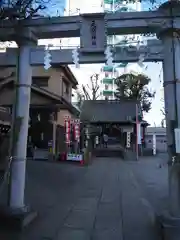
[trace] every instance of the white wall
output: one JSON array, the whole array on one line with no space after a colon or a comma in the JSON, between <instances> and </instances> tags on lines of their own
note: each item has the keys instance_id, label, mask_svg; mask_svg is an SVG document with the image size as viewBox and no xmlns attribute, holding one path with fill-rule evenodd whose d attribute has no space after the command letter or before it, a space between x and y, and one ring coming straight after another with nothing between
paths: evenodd
<instances>
[{"instance_id":1,"label":"white wall","mask_svg":"<svg viewBox=\"0 0 180 240\"><path fill-rule=\"evenodd\" d=\"M167 142L166 135L159 135L157 136L156 137L156 147L158 151L162 152L166 152L167 150ZM153 148L153 135L146 135L145 140L147 149L148 148L154 149Z\"/></svg>"}]
</instances>

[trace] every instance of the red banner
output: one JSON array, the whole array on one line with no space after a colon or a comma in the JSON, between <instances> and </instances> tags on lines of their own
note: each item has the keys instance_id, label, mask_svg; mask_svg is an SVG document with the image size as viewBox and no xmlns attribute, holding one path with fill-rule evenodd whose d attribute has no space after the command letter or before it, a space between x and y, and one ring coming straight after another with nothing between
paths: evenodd
<instances>
[{"instance_id":1,"label":"red banner","mask_svg":"<svg viewBox=\"0 0 180 240\"><path fill-rule=\"evenodd\" d=\"M69 144L70 144L70 137L71 125L71 121L69 117L68 117L66 118L65 119L65 123L64 121L65 127L65 135L66 143Z\"/></svg>"}]
</instances>

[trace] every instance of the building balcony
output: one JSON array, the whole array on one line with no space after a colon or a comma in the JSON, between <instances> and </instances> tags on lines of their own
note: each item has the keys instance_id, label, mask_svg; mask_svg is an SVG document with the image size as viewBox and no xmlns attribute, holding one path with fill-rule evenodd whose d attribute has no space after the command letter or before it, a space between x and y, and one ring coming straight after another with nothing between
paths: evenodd
<instances>
[{"instance_id":1,"label":"building balcony","mask_svg":"<svg viewBox=\"0 0 180 240\"><path fill-rule=\"evenodd\" d=\"M124 68L129 64L127 63L121 63L116 67L119 68Z\"/></svg>"},{"instance_id":2,"label":"building balcony","mask_svg":"<svg viewBox=\"0 0 180 240\"><path fill-rule=\"evenodd\" d=\"M103 90L102 94L104 95L102 96L113 96L113 91L111 90Z\"/></svg>"},{"instance_id":3,"label":"building balcony","mask_svg":"<svg viewBox=\"0 0 180 240\"><path fill-rule=\"evenodd\" d=\"M104 3L107 4L118 4L123 3L123 0L104 0Z\"/></svg>"},{"instance_id":4,"label":"building balcony","mask_svg":"<svg viewBox=\"0 0 180 240\"><path fill-rule=\"evenodd\" d=\"M113 84L113 78L103 78L102 81L103 84Z\"/></svg>"},{"instance_id":5,"label":"building balcony","mask_svg":"<svg viewBox=\"0 0 180 240\"><path fill-rule=\"evenodd\" d=\"M102 67L102 71L105 72L110 72L108 73L116 72L118 71L114 68L116 67L106 65Z\"/></svg>"}]
</instances>

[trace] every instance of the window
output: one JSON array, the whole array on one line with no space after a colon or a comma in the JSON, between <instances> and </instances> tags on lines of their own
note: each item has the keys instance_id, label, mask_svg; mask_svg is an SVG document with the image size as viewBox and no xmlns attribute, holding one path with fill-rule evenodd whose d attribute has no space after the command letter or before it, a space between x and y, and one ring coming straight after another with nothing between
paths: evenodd
<instances>
[{"instance_id":1,"label":"window","mask_svg":"<svg viewBox=\"0 0 180 240\"><path fill-rule=\"evenodd\" d=\"M108 78L109 77L109 73L105 72L105 77Z\"/></svg>"},{"instance_id":2,"label":"window","mask_svg":"<svg viewBox=\"0 0 180 240\"><path fill-rule=\"evenodd\" d=\"M105 90L108 90L109 87L106 83L105 88Z\"/></svg>"},{"instance_id":3,"label":"window","mask_svg":"<svg viewBox=\"0 0 180 240\"><path fill-rule=\"evenodd\" d=\"M63 93L68 94L70 93L70 86L68 82L64 79L63 80Z\"/></svg>"},{"instance_id":4,"label":"window","mask_svg":"<svg viewBox=\"0 0 180 240\"><path fill-rule=\"evenodd\" d=\"M40 87L48 87L48 85L49 77L35 76L33 77L32 78L32 84L34 84Z\"/></svg>"}]
</instances>

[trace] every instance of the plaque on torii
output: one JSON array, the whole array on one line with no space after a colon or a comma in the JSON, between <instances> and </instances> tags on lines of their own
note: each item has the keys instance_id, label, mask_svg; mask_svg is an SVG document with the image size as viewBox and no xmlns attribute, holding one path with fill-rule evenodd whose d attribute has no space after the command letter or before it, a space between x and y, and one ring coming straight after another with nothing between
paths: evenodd
<instances>
[{"instance_id":1,"label":"plaque on torii","mask_svg":"<svg viewBox=\"0 0 180 240\"><path fill-rule=\"evenodd\" d=\"M104 13L100 14L95 13L93 14L85 14L81 15L82 19L80 30L80 47L82 52L86 52L93 53L103 52L107 42L107 37L106 33L104 17L105 15Z\"/></svg>"}]
</instances>

